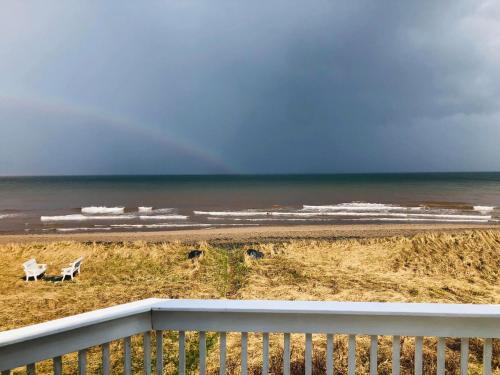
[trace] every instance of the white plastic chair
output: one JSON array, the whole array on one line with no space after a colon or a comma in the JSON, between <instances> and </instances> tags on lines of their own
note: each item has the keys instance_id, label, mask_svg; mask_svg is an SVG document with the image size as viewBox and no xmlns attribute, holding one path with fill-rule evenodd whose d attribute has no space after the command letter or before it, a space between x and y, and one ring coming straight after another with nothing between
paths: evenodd
<instances>
[{"instance_id":1,"label":"white plastic chair","mask_svg":"<svg viewBox=\"0 0 500 375\"><path fill-rule=\"evenodd\" d=\"M35 281L37 281L38 276L42 275L46 270L48 265L44 264L38 264L35 259L31 259L22 264L24 265L23 266L26 277L26 282L27 280L28 282L30 277L34 277Z\"/></svg>"},{"instance_id":2,"label":"white plastic chair","mask_svg":"<svg viewBox=\"0 0 500 375\"><path fill-rule=\"evenodd\" d=\"M83 257L78 258L78 259L71 263L69 267L63 268L61 273L62 275L62 280L63 282L66 276L70 276L72 281L73 279L75 274L80 274L80 267L83 260Z\"/></svg>"}]
</instances>

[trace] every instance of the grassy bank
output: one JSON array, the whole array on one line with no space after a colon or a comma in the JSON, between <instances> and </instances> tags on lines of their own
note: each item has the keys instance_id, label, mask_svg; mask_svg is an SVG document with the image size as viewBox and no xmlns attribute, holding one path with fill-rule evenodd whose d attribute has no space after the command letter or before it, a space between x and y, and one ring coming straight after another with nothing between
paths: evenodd
<instances>
[{"instance_id":1,"label":"grassy bank","mask_svg":"<svg viewBox=\"0 0 500 375\"><path fill-rule=\"evenodd\" d=\"M377 301L470 303L500 303L500 230L473 230L455 234L443 233L427 233L409 237L399 237L333 240L294 240L259 243L199 242L195 247L204 250L203 259L193 262L186 258L187 251L193 247L181 242L152 243L142 242L119 243L67 242L11 244L0 245L0 328L4 330L112 305L150 297L179 298L283 299L292 300ZM48 275L58 275L60 268L79 256L85 256L81 275L72 282L57 283L46 281L24 283L21 263L32 257L49 264ZM390 338L381 337L380 343L379 370L383 373L390 373ZM257 374L260 361L260 335L251 335L249 348L251 372ZM230 373L238 373L239 337L231 334L228 339ZM272 369L280 374L282 335L271 335ZM323 373L325 338L317 334L314 341L315 350L314 365L316 373ZM167 363L168 374L174 372L176 358L176 333L165 333L165 341L169 351ZM344 337L337 337L335 362L337 373L343 373L346 363L346 342ZM402 362L405 373L412 373L412 338L402 338ZM295 373L301 373L303 356L302 337L294 336L292 354ZM368 338L359 337L358 370L364 374L368 368ZM448 343L447 366L451 369L458 367L459 342L450 338ZM481 340L473 340L471 344L471 360L473 373L480 372ZM425 371L430 374L435 368L435 343L429 339L425 354ZM211 371L217 370L217 338L209 334L209 362ZM263 260L256 261L246 258L244 250L251 247L258 248L266 254ZM196 335L192 333L189 348L191 370L196 369ZM120 373L120 343L115 343L112 348L114 369ZM89 360L89 371L98 373L99 353L92 351ZM495 365L499 373L500 343L494 342ZM68 373L76 367L76 358L70 355L66 360ZM140 353L136 352L135 368L141 369ZM50 367L50 362L39 366L41 374Z\"/></svg>"}]
</instances>

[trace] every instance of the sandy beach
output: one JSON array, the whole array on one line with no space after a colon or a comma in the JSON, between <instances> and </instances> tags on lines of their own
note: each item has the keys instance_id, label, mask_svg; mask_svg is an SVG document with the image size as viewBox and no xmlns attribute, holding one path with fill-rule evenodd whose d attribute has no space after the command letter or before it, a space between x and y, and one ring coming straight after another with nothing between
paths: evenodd
<instances>
[{"instance_id":1,"label":"sandy beach","mask_svg":"<svg viewBox=\"0 0 500 375\"><path fill-rule=\"evenodd\" d=\"M199 241L236 242L267 241L289 239L326 239L353 238L367 238L414 235L418 233L437 231L451 233L468 229L491 229L500 228L500 225L473 224L469 223L457 224L415 224L365 224L343 225L307 225L217 228L193 229L161 231L112 232L88 233L30 234L0 235L0 243L20 243L66 241L89 242L120 242L139 241L154 242L171 241L194 242Z\"/></svg>"}]
</instances>

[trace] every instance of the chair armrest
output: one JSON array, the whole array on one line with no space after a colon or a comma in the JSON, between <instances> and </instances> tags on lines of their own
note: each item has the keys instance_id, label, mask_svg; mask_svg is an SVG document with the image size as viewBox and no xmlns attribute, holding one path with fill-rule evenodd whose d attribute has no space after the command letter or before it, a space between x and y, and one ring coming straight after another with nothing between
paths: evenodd
<instances>
[{"instance_id":1,"label":"chair armrest","mask_svg":"<svg viewBox=\"0 0 500 375\"><path fill-rule=\"evenodd\" d=\"M66 272L68 272L72 271L73 268L71 267L65 267L67 268L62 268L61 271L65 273Z\"/></svg>"}]
</instances>

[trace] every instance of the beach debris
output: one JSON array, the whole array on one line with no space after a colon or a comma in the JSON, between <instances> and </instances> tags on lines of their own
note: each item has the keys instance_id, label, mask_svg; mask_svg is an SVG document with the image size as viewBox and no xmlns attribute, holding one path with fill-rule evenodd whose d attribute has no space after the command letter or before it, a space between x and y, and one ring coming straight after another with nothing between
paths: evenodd
<instances>
[{"instance_id":1,"label":"beach debris","mask_svg":"<svg viewBox=\"0 0 500 375\"><path fill-rule=\"evenodd\" d=\"M264 253L258 250L254 249L250 249L246 251L246 254L250 257L254 259L259 259L264 258Z\"/></svg>"},{"instance_id":2,"label":"beach debris","mask_svg":"<svg viewBox=\"0 0 500 375\"><path fill-rule=\"evenodd\" d=\"M188 259L194 260L195 259L199 258L203 255L203 251L199 250L190 250L188 254Z\"/></svg>"}]
</instances>

